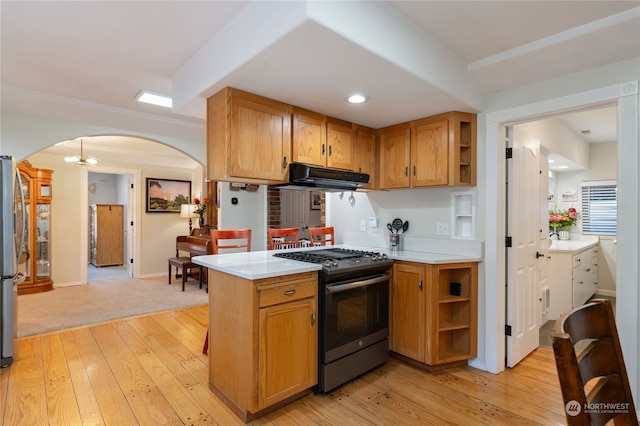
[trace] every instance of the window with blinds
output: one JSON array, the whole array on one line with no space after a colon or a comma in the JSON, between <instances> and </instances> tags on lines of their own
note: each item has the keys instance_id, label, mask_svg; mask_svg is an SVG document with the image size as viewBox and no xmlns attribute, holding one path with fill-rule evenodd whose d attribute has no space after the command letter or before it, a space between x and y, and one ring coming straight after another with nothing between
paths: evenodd
<instances>
[{"instance_id":1,"label":"window with blinds","mask_svg":"<svg viewBox=\"0 0 640 426\"><path fill-rule=\"evenodd\" d=\"M582 234L615 235L617 232L617 181L601 181L599 182L584 182L581 184L582 190Z\"/></svg>"}]
</instances>

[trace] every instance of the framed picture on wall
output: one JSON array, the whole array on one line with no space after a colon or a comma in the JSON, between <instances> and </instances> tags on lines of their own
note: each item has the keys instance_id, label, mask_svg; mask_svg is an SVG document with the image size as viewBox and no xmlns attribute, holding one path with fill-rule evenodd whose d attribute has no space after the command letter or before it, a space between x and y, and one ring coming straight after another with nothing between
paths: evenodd
<instances>
[{"instance_id":1,"label":"framed picture on wall","mask_svg":"<svg viewBox=\"0 0 640 426\"><path fill-rule=\"evenodd\" d=\"M181 205L190 202L191 186L191 181L178 180L154 178L146 178L146 213L180 213Z\"/></svg>"},{"instance_id":2,"label":"framed picture on wall","mask_svg":"<svg viewBox=\"0 0 640 426\"><path fill-rule=\"evenodd\" d=\"M311 192L310 195L310 201L311 199L310 208L312 210L320 210L322 202L322 193L320 192Z\"/></svg>"}]
</instances>

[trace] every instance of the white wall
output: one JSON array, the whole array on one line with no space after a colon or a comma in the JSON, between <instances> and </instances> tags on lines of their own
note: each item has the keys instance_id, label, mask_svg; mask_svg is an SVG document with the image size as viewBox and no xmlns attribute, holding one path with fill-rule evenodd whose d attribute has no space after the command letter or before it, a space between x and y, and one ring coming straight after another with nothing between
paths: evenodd
<instances>
[{"instance_id":1,"label":"white wall","mask_svg":"<svg viewBox=\"0 0 640 426\"><path fill-rule=\"evenodd\" d=\"M266 185L260 185L255 193L244 190L234 191L230 190L230 183L224 182L218 184L219 192L218 196L220 204L220 209L218 213L218 229L244 229L248 228L252 230L252 238L251 251L267 249L267 238L266 234L267 222L267 196ZM237 204L231 203L234 198L237 200Z\"/></svg>"},{"instance_id":2,"label":"white wall","mask_svg":"<svg viewBox=\"0 0 640 426\"><path fill-rule=\"evenodd\" d=\"M344 193L341 200L339 193L328 193L327 225L334 226L337 243L342 243L345 233L360 233L368 236L379 237L387 241L389 233L386 225L396 218L409 222L409 228L406 236L420 238L449 239L449 236L436 235L436 224L440 222L450 224L450 199L452 191L459 191L461 188L429 188L427 189L412 189L381 191L353 192L355 203L349 203L349 192ZM360 220L367 220L371 217L377 218L378 228L374 231L367 226L367 232L360 232Z\"/></svg>"},{"instance_id":3,"label":"white wall","mask_svg":"<svg viewBox=\"0 0 640 426\"><path fill-rule=\"evenodd\" d=\"M541 144L541 151L547 153L556 153L584 168L589 167L589 161L590 157L589 150L589 144L571 130L558 118L553 117L548 119L527 123L519 124L518 128L532 135L539 139Z\"/></svg>"}]
</instances>

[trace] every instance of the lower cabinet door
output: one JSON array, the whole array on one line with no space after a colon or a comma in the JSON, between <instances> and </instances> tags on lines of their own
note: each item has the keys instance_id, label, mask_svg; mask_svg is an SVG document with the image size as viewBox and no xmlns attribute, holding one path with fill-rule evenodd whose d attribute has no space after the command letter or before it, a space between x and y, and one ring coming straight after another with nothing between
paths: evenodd
<instances>
[{"instance_id":1,"label":"lower cabinet door","mask_svg":"<svg viewBox=\"0 0 640 426\"><path fill-rule=\"evenodd\" d=\"M259 344L259 409L263 409L300 392L310 388L317 384L317 329L316 312L317 300L316 297L268 307L260 309Z\"/></svg>"},{"instance_id":2,"label":"lower cabinet door","mask_svg":"<svg viewBox=\"0 0 640 426\"><path fill-rule=\"evenodd\" d=\"M393 300L392 313L392 350L397 353L422 362L425 362L425 295L426 287L424 267L396 262L393 268L393 279L392 296Z\"/></svg>"}]
</instances>

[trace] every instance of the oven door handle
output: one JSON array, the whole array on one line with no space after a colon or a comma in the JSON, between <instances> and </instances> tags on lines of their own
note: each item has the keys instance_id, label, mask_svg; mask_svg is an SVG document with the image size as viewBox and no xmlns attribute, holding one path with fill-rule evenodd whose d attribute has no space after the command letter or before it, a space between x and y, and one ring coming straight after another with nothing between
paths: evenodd
<instances>
[{"instance_id":1,"label":"oven door handle","mask_svg":"<svg viewBox=\"0 0 640 426\"><path fill-rule=\"evenodd\" d=\"M382 283L389 280L390 274L385 273L383 275L368 279L344 284L332 285L327 285L325 288L327 293L336 293L345 291L357 288L371 285L375 284Z\"/></svg>"}]
</instances>

